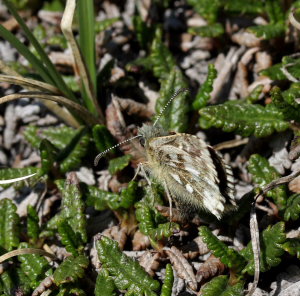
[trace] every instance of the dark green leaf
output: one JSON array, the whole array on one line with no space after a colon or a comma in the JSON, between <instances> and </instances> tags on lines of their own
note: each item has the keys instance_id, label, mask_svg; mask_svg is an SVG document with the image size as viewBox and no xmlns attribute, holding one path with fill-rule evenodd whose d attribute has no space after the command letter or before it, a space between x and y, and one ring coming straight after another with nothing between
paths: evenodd
<instances>
[{"instance_id":1,"label":"dark green leaf","mask_svg":"<svg viewBox=\"0 0 300 296\"><path fill-rule=\"evenodd\" d=\"M8 184L1 184L0 187L7 188L11 186L12 186L17 189L19 189L25 186L32 186L37 182L40 177L41 179L42 172L40 168L34 167L26 167L22 168L6 168L0 169L0 180L7 180L11 179L18 178L36 173L37 174L27 179Z\"/></svg>"},{"instance_id":2,"label":"dark green leaf","mask_svg":"<svg viewBox=\"0 0 300 296\"><path fill-rule=\"evenodd\" d=\"M296 101L300 94L300 90L299 86L300 84L294 84L287 90L283 92L277 87L274 87L271 92L272 100L275 106L283 115L286 120L294 120L300 122L300 109L299 105Z\"/></svg>"},{"instance_id":3,"label":"dark green leaf","mask_svg":"<svg viewBox=\"0 0 300 296\"><path fill-rule=\"evenodd\" d=\"M176 64L176 62L174 58L168 49L164 44L162 41L162 31L158 28L155 33L155 37L152 43L151 48L150 58L152 63L152 69L155 77L159 78L160 80L163 79L167 79L173 68Z\"/></svg>"},{"instance_id":4,"label":"dark green leaf","mask_svg":"<svg viewBox=\"0 0 300 296\"><path fill-rule=\"evenodd\" d=\"M283 248L283 244L286 240L285 231L285 226L283 222L279 222L273 226L269 226L268 228L264 230L260 239L261 256L260 257L260 270L263 272L270 270L273 267L278 265L281 261L280 257L284 252ZM248 262L246 267L244 268L243 273L248 273L252 275L254 274L254 263L252 246L251 241L240 253Z\"/></svg>"},{"instance_id":5,"label":"dark green leaf","mask_svg":"<svg viewBox=\"0 0 300 296\"><path fill-rule=\"evenodd\" d=\"M95 24L95 33L98 34L104 31L110 27L115 23L121 19L117 17L114 18L110 18L100 21L96 21Z\"/></svg>"},{"instance_id":6,"label":"dark green leaf","mask_svg":"<svg viewBox=\"0 0 300 296\"><path fill-rule=\"evenodd\" d=\"M77 168L81 163L83 157L87 154L88 150L88 146L90 141L90 136L88 132L87 128L83 128L78 130L78 131L67 146L60 152L58 156L58 160L61 161L60 164L60 168L63 173L64 173Z\"/></svg>"},{"instance_id":7,"label":"dark green leaf","mask_svg":"<svg viewBox=\"0 0 300 296\"><path fill-rule=\"evenodd\" d=\"M113 137L105 125L102 125L98 124L94 126L92 131L93 133L93 137L97 148L99 152L102 152L110 148L116 144L116 143ZM112 152L116 151L113 148Z\"/></svg>"},{"instance_id":8,"label":"dark green leaf","mask_svg":"<svg viewBox=\"0 0 300 296\"><path fill-rule=\"evenodd\" d=\"M108 271L104 268L102 268L97 277L95 289L95 296L116 296L116 291L115 293L116 288L113 278L109 276L109 275Z\"/></svg>"},{"instance_id":9,"label":"dark green leaf","mask_svg":"<svg viewBox=\"0 0 300 296\"><path fill-rule=\"evenodd\" d=\"M235 272L239 273L244 267L246 263L244 259L238 252L233 249L226 246L226 244L221 241L210 231L208 227L202 225L199 229L199 234L212 252L212 253L222 261L222 263L229 267L229 268Z\"/></svg>"},{"instance_id":10,"label":"dark green leaf","mask_svg":"<svg viewBox=\"0 0 300 296\"><path fill-rule=\"evenodd\" d=\"M40 230L39 227L39 218L37 213L34 207L30 205L28 205L27 208L27 233L30 238L35 242L38 238Z\"/></svg>"},{"instance_id":11,"label":"dark green leaf","mask_svg":"<svg viewBox=\"0 0 300 296\"><path fill-rule=\"evenodd\" d=\"M58 225L63 220L67 220L69 225L70 225L75 234L79 236L83 242L87 241L86 227L86 223L85 204L82 199L82 195L80 190L76 184L72 184L68 179L66 182L63 180L59 180L55 182L62 194L62 202L61 211L57 214L48 222L47 227L50 230L57 229ZM42 235L47 235L50 233L45 233Z\"/></svg>"},{"instance_id":12,"label":"dark green leaf","mask_svg":"<svg viewBox=\"0 0 300 296\"><path fill-rule=\"evenodd\" d=\"M252 174L254 182L262 188L271 182L281 177L279 173L269 164L268 160L257 154L255 154L250 156L248 167L249 172ZM286 204L287 200L286 185L281 185L267 192L267 196L272 197L278 206L282 209Z\"/></svg>"},{"instance_id":13,"label":"dark green leaf","mask_svg":"<svg viewBox=\"0 0 300 296\"><path fill-rule=\"evenodd\" d=\"M77 249L82 243L82 241L79 235L76 235L76 234L72 228L68 223L66 220L61 220L63 221L60 221L57 228L58 230L59 236L60 234L62 244L64 245L67 251L71 253L74 257L78 256L78 252Z\"/></svg>"},{"instance_id":14,"label":"dark green leaf","mask_svg":"<svg viewBox=\"0 0 300 296\"><path fill-rule=\"evenodd\" d=\"M216 24L212 24L198 27L190 27L187 32L196 35L198 35L202 37L217 37L222 35L223 33L224 35L224 30L223 25L219 23L214 23Z\"/></svg>"},{"instance_id":15,"label":"dark green leaf","mask_svg":"<svg viewBox=\"0 0 300 296\"><path fill-rule=\"evenodd\" d=\"M128 166L132 157L130 154L128 154L117 158L115 158L109 161L109 164L108 169L110 174L113 175L121 171L126 167Z\"/></svg>"},{"instance_id":16,"label":"dark green leaf","mask_svg":"<svg viewBox=\"0 0 300 296\"><path fill-rule=\"evenodd\" d=\"M43 139L40 144L39 151L40 149L41 163L41 168L42 174L46 174L50 172L57 157L58 151L59 150L46 139Z\"/></svg>"},{"instance_id":17,"label":"dark green leaf","mask_svg":"<svg viewBox=\"0 0 300 296\"><path fill-rule=\"evenodd\" d=\"M4 250L10 251L19 245L20 230L19 227L19 217L16 212L17 208L15 204L9 199L0 199L0 247L6 249Z\"/></svg>"},{"instance_id":18,"label":"dark green leaf","mask_svg":"<svg viewBox=\"0 0 300 296\"><path fill-rule=\"evenodd\" d=\"M85 273L85 270L89 264L89 262L86 256L82 255L75 257L71 256L65 259L63 263L56 269L53 275L54 276L54 280L57 285L62 285L60 284L71 282L75 282L80 278L84 277Z\"/></svg>"},{"instance_id":19,"label":"dark green leaf","mask_svg":"<svg viewBox=\"0 0 300 296\"><path fill-rule=\"evenodd\" d=\"M29 125L25 130L24 135L26 139L33 147L38 148L40 144L42 139L47 139L52 144L59 149L61 149L65 148L68 143L70 143L70 142L75 135L77 131L74 129L66 126L56 127L51 127L43 129L39 129L38 127L31 125Z\"/></svg>"},{"instance_id":20,"label":"dark green leaf","mask_svg":"<svg viewBox=\"0 0 300 296\"><path fill-rule=\"evenodd\" d=\"M205 284L201 290L201 295L204 296L217 296L215 295L222 296L240 296L244 295L243 290L243 285L242 283L238 283L234 285L233 286L229 285L227 276L223 275L216 277L209 282L210 283Z\"/></svg>"},{"instance_id":21,"label":"dark green leaf","mask_svg":"<svg viewBox=\"0 0 300 296\"><path fill-rule=\"evenodd\" d=\"M40 281L46 277L46 273L50 268L48 261L42 256L41 256L34 254L26 254L22 255L19 255L18 258L21 263L21 267L24 272L26 275L31 281L33 286L36 288ZM19 246L20 249L30 247L29 244L22 242Z\"/></svg>"},{"instance_id":22,"label":"dark green leaf","mask_svg":"<svg viewBox=\"0 0 300 296\"><path fill-rule=\"evenodd\" d=\"M161 82L160 96L156 103L156 110L157 116L164 109L163 113L158 122L167 130L171 131L184 132L187 128L189 105L189 94L185 91L178 94L166 108L167 103L174 94L175 90L185 89L188 86L186 81L181 72L175 65L173 68L171 68L166 79L162 79Z\"/></svg>"},{"instance_id":23,"label":"dark green leaf","mask_svg":"<svg viewBox=\"0 0 300 296\"><path fill-rule=\"evenodd\" d=\"M170 296L172 295L172 291L174 279L174 276L172 266L171 264L167 264L166 267L165 277L164 282L162 287L160 296Z\"/></svg>"},{"instance_id":24,"label":"dark green leaf","mask_svg":"<svg viewBox=\"0 0 300 296\"><path fill-rule=\"evenodd\" d=\"M298 259L300 259L300 238L289 238L291 239L286 239L286 241L287 242L283 243L282 248L287 252L293 256L297 256Z\"/></svg>"},{"instance_id":25,"label":"dark green leaf","mask_svg":"<svg viewBox=\"0 0 300 296\"><path fill-rule=\"evenodd\" d=\"M254 33L257 37L261 37L264 39L268 40L270 39L279 37L284 35L285 29L285 25L282 23L275 23L277 24L272 24L262 25L250 27L248 29L249 31Z\"/></svg>"},{"instance_id":26,"label":"dark green leaf","mask_svg":"<svg viewBox=\"0 0 300 296\"><path fill-rule=\"evenodd\" d=\"M284 219L285 221L289 221L290 219L295 221L299 219L300 213L300 194L294 194L288 198L286 207L284 211Z\"/></svg>"},{"instance_id":27,"label":"dark green leaf","mask_svg":"<svg viewBox=\"0 0 300 296\"><path fill-rule=\"evenodd\" d=\"M222 1L220 0L188 0L187 2L192 6L193 6L197 13L201 16L205 18L209 23L214 23L216 22L219 10L223 5Z\"/></svg>"},{"instance_id":28,"label":"dark green leaf","mask_svg":"<svg viewBox=\"0 0 300 296\"><path fill-rule=\"evenodd\" d=\"M265 107L257 104L249 104L238 101L229 101L221 105L210 106L200 109L199 113L201 114L200 123L202 127L207 128L214 126L222 129L227 132L235 132L244 136L254 135L257 137L265 137L276 131L279 132L283 131L289 128L289 123L284 120L284 116L274 105L270 104Z\"/></svg>"},{"instance_id":29,"label":"dark green leaf","mask_svg":"<svg viewBox=\"0 0 300 296\"><path fill-rule=\"evenodd\" d=\"M214 65L213 64L209 64L208 68L208 72L206 80L201 87L197 94L193 103L193 108L196 110L200 109L206 106L210 98L210 95L213 89L213 83L217 76L217 72Z\"/></svg>"},{"instance_id":30,"label":"dark green leaf","mask_svg":"<svg viewBox=\"0 0 300 296\"><path fill-rule=\"evenodd\" d=\"M109 209L116 210L122 208L128 209L135 203L138 197L136 193L137 187L137 183L134 181L130 181L127 188L123 189L121 193L117 194L105 191L93 186L85 186L86 190L85 194L87 197L87 206L93 206L97 210L101 211L105 209Z\"/></svg>"},{"instance_id":31,"label":"dark green leaf","mask_svg":"<svg viewBox=\"0 0 300 296\"><path fill-rule=\"evenodd\" d=\"M114 241L106 237L102 236L101 239L96 242L96 249L97 249L99 258L103 266L107 269L109 273L114 279L115 284L119 290L127 290L127 293L135 293L135 295L143 295L154 296L158 295L155 292L161 287L158 281L152 279L139 264L139 263L122 253L119 248L117 242Z\"/></svg>"}]
</instances>

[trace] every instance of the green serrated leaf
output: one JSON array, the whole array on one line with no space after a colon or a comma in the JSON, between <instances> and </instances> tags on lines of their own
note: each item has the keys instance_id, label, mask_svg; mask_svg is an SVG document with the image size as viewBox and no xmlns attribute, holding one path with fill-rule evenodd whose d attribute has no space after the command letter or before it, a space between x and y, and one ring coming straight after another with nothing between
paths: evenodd
<instances>
[{"instance_id":1,"label":"green serrated leaf","mask_svg":"<svg viewBox=\"0 0 300 296\"><path fill-rule=\"evenodd\" d=\"M184 132L187 128L188 117L189 107L189 94L185 91L178 94L166 108L165 107L167 103L174 94L174 90L184 89L188 86L186 81L181 72L177 67L173 67L170 71L171 71L166 79L161 80L161 84L160 95L156 103L156 113L159 114L163 110L164 110L163 114L160 118L158 122L167 130L171 131Z\"/></svg>"},{"instance_id":2,"label":"green serrated leaf","mask_svg":"<svg viewBox=\"0 0 300 296\"><path fill-rule=\"evenodd\" d=\"M16 212L17 208L15 204L9 199L0 199L0 247L8 251L10 251L19 245L20 232L19 225L19 217Z\"/></svg>"},{"instance_id":3,"label":"green serrated leaf","mask_svg":"<svg viewBox=\"0 0 300 296\"><path fill-rule=\"evenodd\" d=\"M254 33L257 37L261 37L266 40L267 40L279 37L284 35L285 31L285 25L282 23L278 23L274 24L271 24L254 26L246 28L251 32Z\"/></svg>"},{"instance_id":4,"label":"green serrated leaf","mask_svg":"<svg viewBox=\"0 0 300 296\"><path fill-rule=\"evenodd\" d=\"M114 17L116 18L109 18L104 20L98 21L95 22L95 33L98 34L104 31L110 27L115 23L121 19L118 17Z\"/></svg>"},{"instance_id":5,"label":"green serrated leaf","mask_svg":"<svg viewBox=\"0 0 300 296\"><path fill-rule=\"evenodd\" d=\"M174 58L168 49L164 44L162 41L162 32L159 28L155 32L155 37L152 43L151 48L150 59L152 63L152 69L155 77L159 78L160 80L163 79L167 79L173 68L176 64L176 62Z\"/></svg>"},{"instance_id":6,"label":"green serrated leaf","mask_svg":"<svg viewBox=\"0 0 300 296\"><path fill-rule=\"evenodd\" d=\"M283 222L280 222L272 226L270 226L264 230L260 238L260 246L261 250L260 261L260 270L263 272L270 270L273 267L278 265L281 261L280 257L284 252L283 245L286 240L285 230L285 226ZM252 246L251 241L240 253L248 262L246 266L243 271L243 273L248 273L252 275L254 274L254 263Z\"/></svg>"},{"instance_id":7,"label":"green serrated leaf","mask_svg":"<svg viewBox=\"0 0 300 296\"><path fill-rule=\"evenodd\" d=\"M300 259L300 238L288 238L284 244L283 242L282 248L287 252L293 256L297 256L298 259Z\"/></svg>"},{"instance_id":8,"label":"green serrated leaf","mask_svg":"<svg viewBox=\"0 0 300 296\"><path fill-rule=\"evenodd\" d=\"M223 1L224 7L225 10L231 12L231 13L248 14L259 14L263 13L264 9L264 2L259 0L258 1L248 0L241 1L237 0L225 0L227 1Z\"/></svg>"},{"instance_id":9,"label":"green serrated leaf","mask_svg":"<svg viewBox=\"0 0 300 296\"><path fill-rule=\"evenodd\" d=\"M74 288L74 284L68 283L66 284L62 284L59 288L59 292L55 295L58 296L68 296L72 295L81 296L85 296L87 295L84 290L81 289L75 286Z\"/></svg>"},{"instance_id":10,"label":"green serrated leaf","mask_svg":"<svg viewBox=\"0 0 300 296\"><path fill-rule=\"evenodd\" d=\"M59 219L67 219L68 223L72 228L76 235L80 237L83 242L87 242L86 223L85 204L82 199L82 194L78 185L77 184L73 184L68 181L60 180L56 181L56 183L62 194L62 202L61 211L54 220L56 223L62 221Z\"/></svg>"},{"instance_id":11,"label":"green serrated leaf","mask_svg":"<svg viewBox=\"0 0 300 296\"><path fill-rule=\"evenodd\" d=\"M296 103L296 99L297 99L300 93L299 83L297 86L291 86L287 91L281 92L281 91L278 87L274 87L271 92L272 99L272 103L273 101L275 107L282 113L286 121L287 120L294 120L300 122L300 108L298 103Z\"/></svg>"},{"instance_id":12,"label":"green serrated leaf","mask_svg":"<svg viewBox=\"0 0 300 296\"><path fill-rule=\"evenodd\" d=\"M282 67L282 63L278 63L280 64L276 64L268 68L261 71L260 74L260 75L267 76L273 80L283 80L287 79L285 75L284 74L281 69ZM291 68L288 69L291 70Z\"/></svg>"},{"instance_id":13,"label":"green serrated leaf","mask_svg":"<svg viewBox=\"0 0 300 296\"><path fill-rule=\"evenodd\" d=\"M285 18L284 9L283 9L281 0L266 0L265 3L265 10L268 16L270 21L272 24L279 23L283 23L285 22Z\"/></svg>"},{"instance_id":14,"label":"green serrated leaf","mask_svg":"<svg viewBox=\"0 0 300 296\"><path fill-rule=\"evenodd\" d=\"M206 106L210 98L210 95L213 89L213 83L217 76L217 70L216 70L214 65L213 64L209 64L208 68L208 72L206 80L201 87L197 94L193 103L193 106L194 110L198 110Z\"/></svg>"},{"instance_id":15,"label":"green serrated leaf","mask_svg":"<svg viewBox=\"0 0 300 296\"><path fill-rule=\"evenodd\" d=\"M76 257L71 256L65 259L63 263L56 269L53 275L54 277L54 281L56 285L60 285L64 283L75 282L80 278L84 277L85 273L85 270L89 264L88 258L87 257L83 255L78 255L80 256Z\"/></svg>"},{"instance_id":16,"label":"green serrated leaf","mask_svg":"<svg viewBox=\"0 0 300 296\"><path fill-rule=\"evenodd\" d=\"M279 173L269 163L267 159L257 154L255 154L250 156L248 167L249 172L252 174L254 182L262 188L271 182L281 177ZM267 196L273 198L277 205L281 208L285 207L287 200L287 194L286 189L287 191L286 185L281 185L267 192Z\"/></svg>"},{"instance_id":17,"label":"green serrated leaf","mask_svg":"<svg viewBox=\"0 0 300 296\"><path fill-rule=\"evenodd\" d=\"M83 129L79 129L72 139L64 149L60 152L58 156L58 160L61 161L60 164L60 168L63 173L67 172L74 169L78 167L81 163L82 158L87 154L88 150L88 146L90 141L90 137L87 128L81 128Z\"/></svg>"},{"instance_id":18,"label":"green serrated leaf","mask_svg":"<svg viewBox=\"0 0 300 296\"><path fill-rule=\"evenodd\" d=\"M68 223L66 220L61 220L58 225L57 229L58 229L59 236L60 234L62 244L64 245L67 251L71 253L74 257L78 256L78 252L77 248L82 244L82 241L79 235L76 235L76 234L72 228Z\"/></svg>"},{"instance_id":19,"label":"green serrated leaf","mask_svg":"<svg viewBox=\"0 0 300 296\"><path fill-rule=\"evenodd\" d=\"M14 188L19 189L25 186L32 186L37 182L40 177L41 179L42 172L40 168L34 167L27 167L23 168L4 168L0 170L0 180L6 180L18 178L36 173L37 174L27 179L8 184L1 184L0 187L7 188L11 186L14 186Z\"/></svg>"},{"instance_id":20,"label":"green serrated leaf","mask_svg":"<svg viewBox=\"0 0 300 296\"><path fill-rule=\"evenodd\" d=\"M109 277L109 272L104 268L102 268L97 277L96 281L95 292L95 296L115 296L117 295L115 291L116 289L113 278L110 275Z\"/></svg>"},{"instance_id":21,"label":"green serrated leaf","mask_svg":"<svg viewBox=\"0 0 300 296\"><path fill-rule=\"evenodd\" d=\"M31 125L30 125L25 129L24 134L25 138L33 147L38 149L41 141L42 139L46 139L53 144L56 148L61 149L65 148L65 147L72 139L75 135L77 131L74 129L66 126L56 127L50 127L42 129L39 129L38 127Z\"/></svg>"},{"instance_id":22,"label":"green serrated leaf","mask_svg":"<svg viewBox=\"0 0 300 296\"><path fill-rule=\"evenodd\" d=\"M4 271L0 276L0 288L2 288L0 291L0 292L5 293L0 296L8 296L13 295L14 287L14 282L11 277L9 272L8 271Z\"/></svg>"},{"instance_id":23,"label":"green serrated leaf","mask_svg":"<svg viewBox=\"0 0 300 296\"><path fill-rule=\"evenodd\" d=\"M242 283L238 283L232 286L228 284L228 277L224 275L221 275L214 278L209 282L202 287L201 291L201 295L204 296L216 296L214 295L223 296L240 296L244 295L243 290L243 285Z\"/></svg>"},{"instance_id":24,"label":"green serrated leaf","mask_svg":"<svg viewBox=\"0 0 300 296\"><path fill-rule=\"evenodd\" d=\"M99 152L102 152L110 148L116 144L116 143L111 134L108 130L106 126L104 125L96 124L98 125L93 126L92 132L93 134L93 138L95 142L97 148ZM116 150L112 150L113 153Z\"/></svg>"},{"instance_id":25,"label":"green serrated leaf","mask_svg":"<svg viewBox=\"0 0 300 296\"><path fill-rule=\"evenodd\" d=\"M139 222L139 228L142 233L149 236L155 245L155 241L160 240L163 238L167 238L171 236L180 230L180 228L178 224L172 222L162 223L159 219L160 214L153 210L153 209L143 202L140 202L135 204L136 210L136 218Z\"/></svg>"},{"instance_id":26,"label":"green serrated leaf","mask_svg":"<svg viewBox=\"0 0 300 296\"><path fill-rule=\"evenodd\" d=\"M209 229L209 228L205 226L201 226L199 229L199 234L207 245L208 247L216 257L220 258L221 261L232 270L237 273L238 273L244 268L245 264L246 263L244 259L238 252L233 249L228 247L225 243L221 242Z\"/></svg>"},{"instance_id":27,"label":"green serrated leaf","mask_svg":"<svg viewBox=\"0 0 300 296\"><path fill-rule=\"evenodd\" d=\"M229 101L221 105L210 106L200 109L199 112L201 116L200 121L200 125L205 128L213 126L221 128L226 132L235 132L244 136L254 135L257 137L266 137L276 131L279 132L283 131L289 128L289 123L285 121L282 113L274 107L271 103L265 107L257 104L248 104L244 102L236 101Z\"/></svg>"},{"instance_id":28,"label":"green serrated leaf","mask_svg":"<svg viewBox=\"0 0 300 296\"><path fill-rule=\"evenodd\" d=\"M116 210L123 208L127 209L134 205L138 197L136 193L137 187L137 182L131 181L126 188L122 190L120 194L117 194L105 191L93 186L85 186L85 194L87 197L87 202L86 200L88 206L93 206L97 210L101 211L105 209L109 209Z\"/></svg>"},{"instance_id":29,"label":"green serrated leaf","mask_svg":"<svg viewBox=\"0 0 300 296\"><path fill-rule=\"evenodd\" d=\"M217 19L219 10L223 5L223 4L221 0L187 0L188 4L194 7L194 8L198 14L203 17L210 23L215 23Z\"/></svg>"},{"instance_id":30,"label":"green serrated leaf","mask_svg":"<svg viewBox=\"0 0 300 296\"><path fill-rule=\"evenodd\" d=\"M166 267L165 277L164 282L162 287L160 296L170 296L172 295L172 291L174 280L174 276L172 266L171 264L167 264Z\"/></svg>"},{"instance_id":31,"label":"green serrated leaf","mask_svg":"<svg viewBox=\"0 0 300 296\"><path fill-rule=\"evenodd\" d=\"M218 37L224 34L224 28L222 24L220 23L214 23L216 24L212 24L198 27L191 27L188 29L188 33L201 36L202 37Z\"/></svg>"},{"instance_id":32,"label":"green serrated leaf","mask_svg":"<svg viewBox=\"0 0 300 296\"><path fill-rule=\"evenodd\" d=\"M145 23L141 17L142 16L133 16L133 23L135 31L136 37L140 44L143 49L147 49L152 41L154 36L154 27L149 26L146 22Z\"/></svg>"},{"instance_id":33,"label":"green serrated leaf","mask_svg":"<svg viewBox=\"0 0 300 296\"><path fill-rule=\"evenodd\" d=\"M46 139L43 139L40 144L39 151L40 149L41 163L41 170L42 174L46 174L50 172L57 157L58 151L59 150Z\"/></svg>"},{"instance_id":34,"label":"green serrated leaf","mask_svg":"<svg viewBox=\"0 0 300 296\"><path fill-rule=\"evenodd\" d=\"M100 260L103 266L107 269L109 273L114 279L115 284L119 290L127 290L127 293L136 293L133 295L143 295L154 296L158 295L154 292L160 288L159 282L151 278L139 264L139 263L122 253L118 247L118 243L104 236L96 242L96 247L98 254Z\"/></svg>"},{"instance_id":35,"label":"green serrated leaf","mask_svg":"<svg viewBox=\"0 0 300 296\"><path fill-rule=\"evenodd\" d=\"M256 102L260 99L260 96L264 87L263 85L259 85L255 87L252 91L245 99L247 103L251 103L252 104Z\"/></svg>"},{"instance_id":36,"label":"green serrated leaf","mask_svg":"<svg viewBox=\"0 0 300 296\"><path fill-rule=\"evenodd\" d=\"M115 158L109 161L109 164L108 169L110 174L113 175L121 171L126 167L128 166L132 157L130 154L128 154L123 156Z\"/></svg>"},{"instance_id":37,"label":"green serrated leaf","mask_svg":"<svg viewBox=\"0 0 300 296\"><path fill-rule=\"evenodd\" d=\"M27 235L35 242L38 238L40 230L39 225L39 218L37 212L33 206L29 205L27 207Z\"/></svg>"},{"instance_id":38,"label":"green serrated leaf","mask_svg":"<svg viewBox=\"0 0 300 296\"><path fill-rule=\"evenodd\" d=\"M40 281L46 277L46 273L50 268L49 264L47 260L45 257L34 254L23 254L25 255L20 255L19 254L18 259L21 263L21 268L28 278L30 279L32 288L33 287L37 287ZM25 248L30 248L29 244L22 242L24 243L20 243L19 247L20 249Z\"/></svg>"},{"instance_id":39,"label":"green serrated leaf","mask_svg":"<svg viewBox=\"0 0 300 296\"><path fill-rule=\"evenodd\" d=\"M299 219L300 213L300 194L294 194L288 198L287 201L286 207L284 211L284 219L285 221L289 221L290 219L295 221Z\"/></svg>"}]
</instances>

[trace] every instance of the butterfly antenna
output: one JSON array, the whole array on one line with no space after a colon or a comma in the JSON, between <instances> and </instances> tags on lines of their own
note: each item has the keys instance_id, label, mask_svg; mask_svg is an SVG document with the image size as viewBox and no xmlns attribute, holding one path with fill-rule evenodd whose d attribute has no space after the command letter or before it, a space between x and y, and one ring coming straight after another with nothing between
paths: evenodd
<instances>
[{"instance_id":1,"label":"butterfly antenna","mask_svg":"<svg viewBox=\"0 0 300 296\"><path fill-rule=\"evenodd\" d=\"M95 158L94 162L94 166L97 166L100 159L106 154L113 149L122 145L125 143L130 141L136 138L141 137L141 135L136 135L138 136L135 136L117 144L113 146L98 154Z\"/></svg>"},{"instance_id":2,"label":"butterfly antenna","mask_svg":"<svg viewBox=\"0 0 300 296\"><path fill-rule=\"evenodd\" d=\"M188 88L182 88L180 89L174 93L167 103L166 104L158 115L153 125L154 126L155 126L169 104L181 93L185 92L189 92L191 90Z\"/></svg>"}]
</instances>

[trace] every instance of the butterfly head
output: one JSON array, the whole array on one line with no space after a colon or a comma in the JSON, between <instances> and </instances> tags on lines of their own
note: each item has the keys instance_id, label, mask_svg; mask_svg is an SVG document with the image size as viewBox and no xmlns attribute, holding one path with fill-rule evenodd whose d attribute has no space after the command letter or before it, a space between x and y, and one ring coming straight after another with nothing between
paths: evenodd
<instances>
[{"instance_id":1,"label":"butterfly head","mask_svg":"<svg viewBox=\"0 0 300 296\"><path fill-rule=\"evenodd\" d=\"M166 136L169 134L161 127L163 126L158 125L158 124L154 126L147 124L143 124L138 130L138 134L141 138L141 143L143 147L151 138Z\"/></svg>"}]
</instances>

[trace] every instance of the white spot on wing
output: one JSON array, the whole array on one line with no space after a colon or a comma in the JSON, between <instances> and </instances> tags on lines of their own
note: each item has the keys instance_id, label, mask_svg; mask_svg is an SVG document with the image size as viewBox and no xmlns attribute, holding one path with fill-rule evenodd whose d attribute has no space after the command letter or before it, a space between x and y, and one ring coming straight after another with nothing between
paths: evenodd
<instances>
[{"instance_id":1,"label":"white spot on wing","mask_svg":"<svg viewBox=\"0 0 300 296\"><path fill-rule=\"evenodd\" d=\"M190 184L186 184L186 188L189 193L193 193L194 190L193 189L191 185Z\"/></svg>"},{"instance_id":2,"label":"white spot on wing","mask_svg":"<svg viewBox=\"0 0 300 296\"><path fill-rule=\"evenodd\" d=\"M185 166L184 166L186 170L194 175L198 176L199 174L200 176L200 172L192 166L190 165L185 164Z\"/></svg>"},{"instance_id":3,"label":"white spot on wing","mask_svg":"<svg viewBox=\"0 0 300 296\"><path fill-rule=\"evenodd\" d=\"M170 174L173 178L174 179L180 184L182 184L182 182L179 176L179 175L171 173Z\"/></svg>"}]
</instances>

